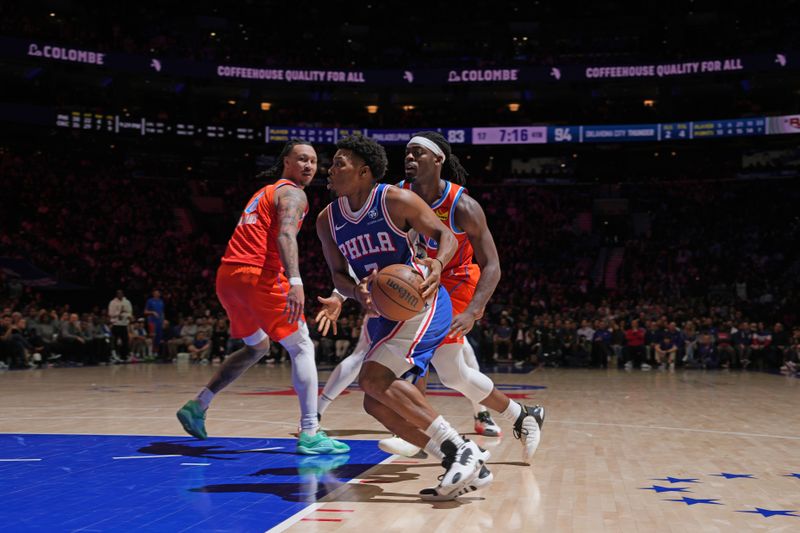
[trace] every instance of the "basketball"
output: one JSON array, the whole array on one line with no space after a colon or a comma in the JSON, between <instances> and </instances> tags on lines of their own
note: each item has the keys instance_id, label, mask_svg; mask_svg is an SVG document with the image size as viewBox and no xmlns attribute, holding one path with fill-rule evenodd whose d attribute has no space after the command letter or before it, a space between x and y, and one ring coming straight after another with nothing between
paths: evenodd
<instances>
[{"instance_id":1,"label":"basketball","mask_svg":"<svg viewBox=\"0 0 800 533\"><path fill-rule=\"evenodd\" d=\"M390 320L399 321L408 320L421 312L425 305L419 289L423 277L409 266L401 264L394 264L381 269L372 284L371 291L371 296L375 306L380 315Z\"/></svg>"}]
</instances>

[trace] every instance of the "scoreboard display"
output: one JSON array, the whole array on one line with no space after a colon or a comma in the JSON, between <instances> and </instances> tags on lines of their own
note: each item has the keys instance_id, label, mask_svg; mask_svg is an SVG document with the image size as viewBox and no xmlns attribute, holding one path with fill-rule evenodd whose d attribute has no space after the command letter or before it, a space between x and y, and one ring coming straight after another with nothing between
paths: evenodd
<instances>
[{"instance_id":1,"label":"scoreboard display","mask_svg":"<svg viewBox=\"0 0 800 533\"><path fill-rule=\"evenodd\" d=\"M766 118L750 118L748 119L716 120L710 121L700 121L692 122L692 134L690 138L719 137L729 137L762 135L766 134Z\"/></svg>"},{"instance_id":2,"label":"scoreboard display","mask_svg":"<svg viewBox=\"0 0 800 533\"><path fill-rule=\"evenodd\" d=\"M524 126L455 128L436 128L452 145L519 145L577 143L662 142L710 138L755 136L800 133L800 115L773 117L755 117L734 119L644 124L609 125ZM142 118L132 118L126 113L122 115L87 111L55 112L55 125L60 128L115 134L130 134L144 136L170 135L180 137L271 143L284 142L296 138L314 143L331 144L348 135L359 134L370 137L383 144L390 145L406 144L417 129L381 129L285 126L266 126L262 128L224 124L204 125L180 122L170 123Z\"/></svg>"}]
</instances>

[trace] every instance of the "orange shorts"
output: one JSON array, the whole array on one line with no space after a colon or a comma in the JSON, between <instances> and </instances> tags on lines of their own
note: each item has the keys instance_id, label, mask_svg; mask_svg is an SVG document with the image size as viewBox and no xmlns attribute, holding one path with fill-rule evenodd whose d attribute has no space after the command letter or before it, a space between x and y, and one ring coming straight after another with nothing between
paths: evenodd
<instances>
[{"instance_id":1,"label":"orange shorts","mask_svg":"<svg viewBox=\"0 0 800 533\"><path fill-rule=\"evenodd\" d=\"M458 279L442 277L441 284L448 292L451 300L453 316L464 312L472 300L477 283L477 278L471 277L464 279ZM465 341L463 337L458 339L447 336L441 344L461 344Z\"/></svg>"},{"instance_id":2,"label":"orange shorts","mask_svg":"<svg viewBox=\"0 0 800 533\"><path fill-rule=\"evenodd\" d=\"M279 341L290 335L299 329L300 321L289 324L287 312L287 295L290 287L287 277L281 272L263 270L259 267L238 264L224 263L218 269L216 281L216 293L227 313L230 323L232 338L244 338L249 337L261 329L274 341ZM302 314L300 320L306 321Z\"/></svg>"}]
</instances>

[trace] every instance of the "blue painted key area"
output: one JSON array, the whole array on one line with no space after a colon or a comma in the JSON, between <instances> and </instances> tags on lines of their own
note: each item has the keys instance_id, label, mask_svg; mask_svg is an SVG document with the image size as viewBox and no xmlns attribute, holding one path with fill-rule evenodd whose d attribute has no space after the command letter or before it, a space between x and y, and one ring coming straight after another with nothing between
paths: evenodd
<instances>
[{"instance_id":1,"label":"blue painted key area","mask_svg":"<svg viewBox=\"0 0 800 533\"><path fill-rule=\"evenodd\" d=\"M349 455L301 456L294 453L295 439L213 438L201 441L188 437L141 436L0 434L0 531L196 531L265 532L388 457L378 449L375 441L355 440L346 442L352 447Z\"/></svg>"}]
</instances>

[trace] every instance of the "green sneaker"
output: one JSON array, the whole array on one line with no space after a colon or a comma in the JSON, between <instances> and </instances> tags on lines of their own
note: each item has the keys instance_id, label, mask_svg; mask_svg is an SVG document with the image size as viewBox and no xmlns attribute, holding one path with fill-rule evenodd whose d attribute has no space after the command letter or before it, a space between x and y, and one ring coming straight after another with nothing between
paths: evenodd
<instances>
[{"instance_id":1,"label":"green sneaker","mask_svg":"<svg viewBox=\"0 0 800 533\"><path fill-rule=\"evenodd\" d=\"M305 432L300 432L296 447L296 453L303 455L343 454L350 452L350 447L346 444L331 438L326 435L324 431L318 431L315 436L310 436Z\"/></svg>"},{"instance_id":2,"label":"green sneaker","mask_svg":"<svg viewBox=\"0 0 800 533\"><path fill-rule=\"evenodd\" d=\"M205 427L205 421L206 413L201 407L197 400L189 400L181 409L177 411L177 417L186 432L191 435L199 439L208 439Z\"/></svg>"}]
</instances>

